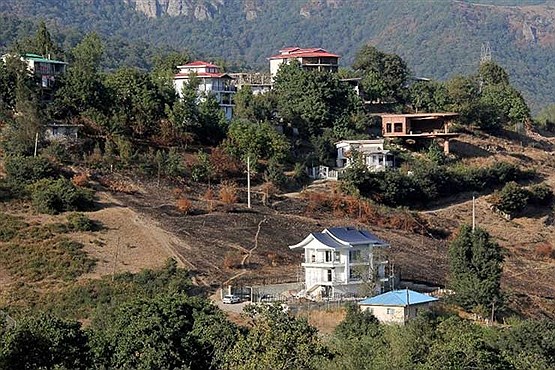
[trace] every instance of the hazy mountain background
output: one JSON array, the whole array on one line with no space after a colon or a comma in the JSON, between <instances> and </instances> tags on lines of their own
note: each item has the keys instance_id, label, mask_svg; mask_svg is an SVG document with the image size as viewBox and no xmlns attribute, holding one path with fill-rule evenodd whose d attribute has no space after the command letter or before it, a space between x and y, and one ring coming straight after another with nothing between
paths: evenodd
<instances>
[{"instance_id":1,"label":"hazy mountain background","mask_svg":"<svg viewBox=\"0 0 555 370\"><path fill-rule=\"evenodd\" d=\"M405 59L416 76L445 79L457 74L465 74L475 71L479 63L482 44L490 43L494 60L508 70L516 86L520 88L534 110L555 101L555 2L542 0L425 1L321 0L0 0L0 47L2 51L17 38L33 33L38 20L44 18L59 42L67 48L79 42L83 32L98 31L107 42L107 67L114 68L123 65L133 65L148 69L154 55L169 49L185 49L197 56L227 60L231 68L250 68L262 70L268 67L266 58L284 46L319 46L342 55L342 65L349 67L356 52L365 43L372 43L383 51L397 53Z\"/></svg>"}]
</instances>

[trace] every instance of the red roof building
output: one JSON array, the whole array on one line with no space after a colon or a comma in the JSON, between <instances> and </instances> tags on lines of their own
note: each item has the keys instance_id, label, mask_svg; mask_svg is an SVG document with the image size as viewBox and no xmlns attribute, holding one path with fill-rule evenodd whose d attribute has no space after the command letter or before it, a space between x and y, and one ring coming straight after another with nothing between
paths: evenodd
<instances>
[{"instance_id":1,"label":"red roof building","mask_svg":"<svg viewBox=\"0 0 555 370\"><path fill-rule=\"evenodd\" d=\"M283 63L287 63L292 59L298 60L304 69L322 71L337 72L338 68L338 64L340 56L336 54L331 53L324 49L320 48L310 48L288 47L279 50L279 54L269 57L270 65L270 72L273 78L277 73L279 66Z\"/></svg>"},{"instance_id":2,"label":"red roof building","mask_svg":"<svg viewBox=\"0 0 555 370\"><path fill-rule=\"evenodd\" d=\"M227 74L221 71L219 66L203 61L195 61L184 65L178 66L179 72L174 75L174 86L178 94L181 96L184 84L188 82L192 75L196 76L199 81L199 85L197 89L200 98L209 94L213 94L219 102L220 106L224 112L227 119L231 119L234 105L233 96L235 92L235 88L231 83L233 78Z\"/></svg>"}]
</instances>

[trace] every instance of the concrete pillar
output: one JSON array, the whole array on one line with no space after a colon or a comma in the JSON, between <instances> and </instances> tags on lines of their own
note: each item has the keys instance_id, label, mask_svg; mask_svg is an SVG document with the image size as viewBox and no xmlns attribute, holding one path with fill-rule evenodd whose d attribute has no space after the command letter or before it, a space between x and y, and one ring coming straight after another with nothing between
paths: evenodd
<instances>
[{"instance_id":1,"label":"concrete pillar","mask_svg":"<svg viewBox=\"0 0 555 370\"><path fill-rule=\"evenodd\" d=\"M443 148L444 146L444 152L445 154L449 154L449 139L444 139Z\"/></svg>"}]
</instances>

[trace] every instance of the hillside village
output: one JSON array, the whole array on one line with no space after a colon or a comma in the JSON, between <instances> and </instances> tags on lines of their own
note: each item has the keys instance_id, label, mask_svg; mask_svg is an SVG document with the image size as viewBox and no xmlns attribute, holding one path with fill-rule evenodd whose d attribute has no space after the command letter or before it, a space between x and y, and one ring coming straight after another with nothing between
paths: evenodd
<instances>
[{"instance_id":1,"label":"hillside village","mask_svg":"<svg viewBox=\"0 0 555 370\"><path fill-rule=\"evenodd\" d=\"M2 154L0 175L0 368L45 368L336 369L451 368L548 369L555 365L553 339L555 311L555 291L551 283L555 267L553 195L555 180L551 123L534 120L526 103L503 68L491 60L483 60L474 74L443 82L414 77L401 57L362 44L351 68L339 68L340 55L322 48L287 47L268 57L268 73L246 71L227 73L222 65L173 53L162 57L152 72L133 68L101 71L102 41L96 33L87 34L63 61L43 22L37 32L2 57L0 73L0 115Z\"/></svg>"}]
</instances>

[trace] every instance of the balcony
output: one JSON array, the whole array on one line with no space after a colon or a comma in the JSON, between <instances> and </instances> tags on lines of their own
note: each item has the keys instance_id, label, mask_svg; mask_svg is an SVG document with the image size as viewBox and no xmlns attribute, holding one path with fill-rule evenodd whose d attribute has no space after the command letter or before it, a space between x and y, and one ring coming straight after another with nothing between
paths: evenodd
<instances>
[{"instance_id":1,"label":"balcony","mask_svg":"<svg viewBox=\"0 0 555 370\"><path fill-rule=\"evenodd\" d=\"M305 259L305 262L301 264L302 266L309 267L325 267L329 268L342 267L344 266L344 262L342 262L339 258L331 259L328 260L324 258L312 258L308 259Z\"/></svg>"}]
</instances>

